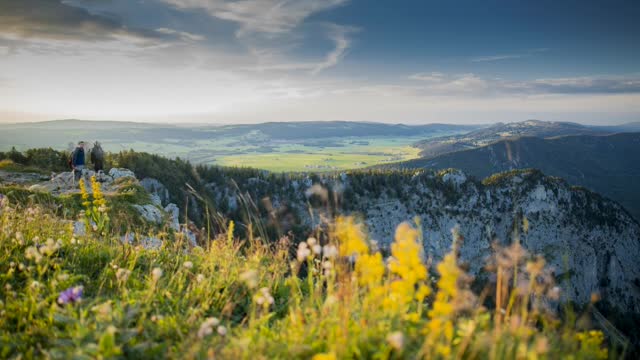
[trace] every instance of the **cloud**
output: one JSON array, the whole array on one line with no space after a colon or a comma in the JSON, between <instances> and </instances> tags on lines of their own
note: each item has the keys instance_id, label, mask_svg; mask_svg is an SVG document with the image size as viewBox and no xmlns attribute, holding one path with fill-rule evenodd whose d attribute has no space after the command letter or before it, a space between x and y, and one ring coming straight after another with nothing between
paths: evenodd
<instances>
[{"instance_id":1,"label":"cloud","mask_svg":"<svg viewBox=\"0 0 640 360\"><path fill-rule=\"evenodd\" d=\"M505 54L501 54L485 56L480 56L472 58L470 62L492 62L497 61L517 59L529 57L534 55L534 54L548 51L550 49L544 48L540 48L538 49L531 49L524 52L519 53Z\"/></svg>"},{"instance_id":2,"label":"cloud","mask_svg":"<svg viewBox=\"0 0 640 360\"><path fill-rule=\"evenodd\" d=\"M359 30L352 27L330 24L324 24L327 31L327 36L334 44L333 48L328 52L324 58L318 61L298 62L293 62L282 60L278 51L274 49L260 49L256 48L252 49L252 53L260 59L261 65L250 67L250 70L259 71L266 71L270 70L283 71L300 70L307 71L313 75L315 75L338 64L340 60L344 57L351 45L351 40L349 34Z\"/></svg>"},{"instance_id":3,"label":"cloud","mask_svg":"<svg viewBox=\"0 0 640 360\"><path fill-rule=\"evenodd\" d=\"M238 23L240 27L237 33L240 36L252 32L256 33L279 34L289 32L313 14L345 4L348 0L291 0L287 1L279 0L242 0L238 1L218 0L161 0L180 9L199 9L204 10L213 17Z\"/></svg>"},{"instance_id":4,"label":"cloud","mask_svg":"<svg viewBox=\"0 0 640 360\"><path fill-rule=\"evenodd\" d=\"M629 93L636 93L640 92L640 77L637 76L633 77L583 77L537 79L533 81L524 83L522 88L536 92L559 93L572 93L576 94L583 93L601 93L606 94Z\"/></svg>"},{"instance_id":5,"label":"cloud","mask_svg":"<svg viewBox=\"0 0 640 360\"><path fill-rule=\"evenodd\" d=\"M124 40L132 42L145 43L157 40L160 34L149 30L128 28L116 19L91 13L84 9L68 5L66 1L60 0L28 0L10 1L0 1L0 35L10 39L33 39L87 41Z\"/></svg>"},{"instance_id":6,"label":"cloud","mask_svg":"<svg viewBox=\"0 0 640 360\"><path fill-rule=\"evenodd\" d=\"M446 74L434 72L430 73L418 73L409 75L408 79L423 83L419 90L425 93L436 95L470 94L477 95L505 94L524 95L547 94L613 94L640 93L640 76L636 75L622 76L592 76L561 78L546 78L523 81L506 80L498 78L483 78L472 73L462 74Z\"/></svg>"},{"instance_id":7,"label":"cloud","mask_svg":"<svg viewBox=\"0 0 640 360\"><path fill-rule=\"evenodd\" d=\"M164 28L159 28L155 30L156 32L169 35L174 35L180 38L181 40L186 41L201 41L205 40L205 37L201 35L191 33L183 31L179 31L174 29L166 28L162 27Z\"/></svg>"}]
</instances>

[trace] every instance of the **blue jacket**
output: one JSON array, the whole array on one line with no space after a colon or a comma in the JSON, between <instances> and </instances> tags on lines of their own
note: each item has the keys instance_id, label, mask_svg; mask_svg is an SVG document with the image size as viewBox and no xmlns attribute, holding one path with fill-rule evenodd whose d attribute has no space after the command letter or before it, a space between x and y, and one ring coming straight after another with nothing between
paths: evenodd
<instances>
[{"instance_id":1,"label":"blue jacket","mask_svg":"<svg viewBox=\"0 0 640 360\"><path fill-rule=\"evenodd\" d=\"M85 165L85 156L84 149L80 147L77 147L72 154L72 164L74 167L80 165Z\"/></svg>"}]
</instances>

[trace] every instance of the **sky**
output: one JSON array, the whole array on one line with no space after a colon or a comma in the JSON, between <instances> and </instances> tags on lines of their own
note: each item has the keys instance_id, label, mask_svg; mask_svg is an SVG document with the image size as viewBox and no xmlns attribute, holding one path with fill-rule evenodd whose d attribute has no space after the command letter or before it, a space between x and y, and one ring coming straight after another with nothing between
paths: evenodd
<instances>
[{"instance_id":1,"label":"sky","mask_svg":"<svg viewBox=\"0 0 640 360\"><path fill-rule=\"evenodd\" d=\"M604 0L203 0L0 0L0 123L75 118L79 119L218 124L284 121L348 120L414 124L423 123L474 123L507 122L535 119L610 125L640 120L640 16L640 0Z\"/></svg>"}]
</instances>

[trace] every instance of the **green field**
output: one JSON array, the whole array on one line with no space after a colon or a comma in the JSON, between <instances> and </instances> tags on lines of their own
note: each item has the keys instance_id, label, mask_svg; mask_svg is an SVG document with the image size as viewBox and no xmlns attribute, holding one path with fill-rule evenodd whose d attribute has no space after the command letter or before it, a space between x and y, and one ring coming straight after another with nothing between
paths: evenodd
<instances>
[{"instance_id":1,"label":"green field","mask_svg":"<svg viewBox=\"0 0 640 360\"><path fill-rule=\"evenodd\" d=\"M132 149L136 151L154 153L169 157L179 157L197 164L203 164L259 168L275 172L298 171L312 171L317 172L353 169L385 164L418 158L420 149L412 146L416 141L424 139L424 136L414 137L376 137L364 139L360 137L334 138L322 138L312 141L298 141L264 140L254 143L250 140L234 138L187 141L176 141L172 139L164 139L160 142L154 143L142 141L125 142L103 141L103 146L107 151L116 152Z\"/></svg>"}]
</instances>

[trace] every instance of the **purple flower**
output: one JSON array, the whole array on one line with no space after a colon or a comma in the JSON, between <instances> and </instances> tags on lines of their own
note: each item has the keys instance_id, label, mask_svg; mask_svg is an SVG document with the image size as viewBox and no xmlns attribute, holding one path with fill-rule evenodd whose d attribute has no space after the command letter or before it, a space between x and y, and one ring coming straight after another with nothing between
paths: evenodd
<instances>
[{"instance_id":1,"label":"purple flower","mask_svg":"<svg viewBox=\"0 0 640 360\"><path fill-rule=\"evenodd\" d=\"M82 286L76 286L67 289L60 293L57 302L62 305L66 304L79 302L82 298L83 288Z\"/></svg>"}]
</instances>

